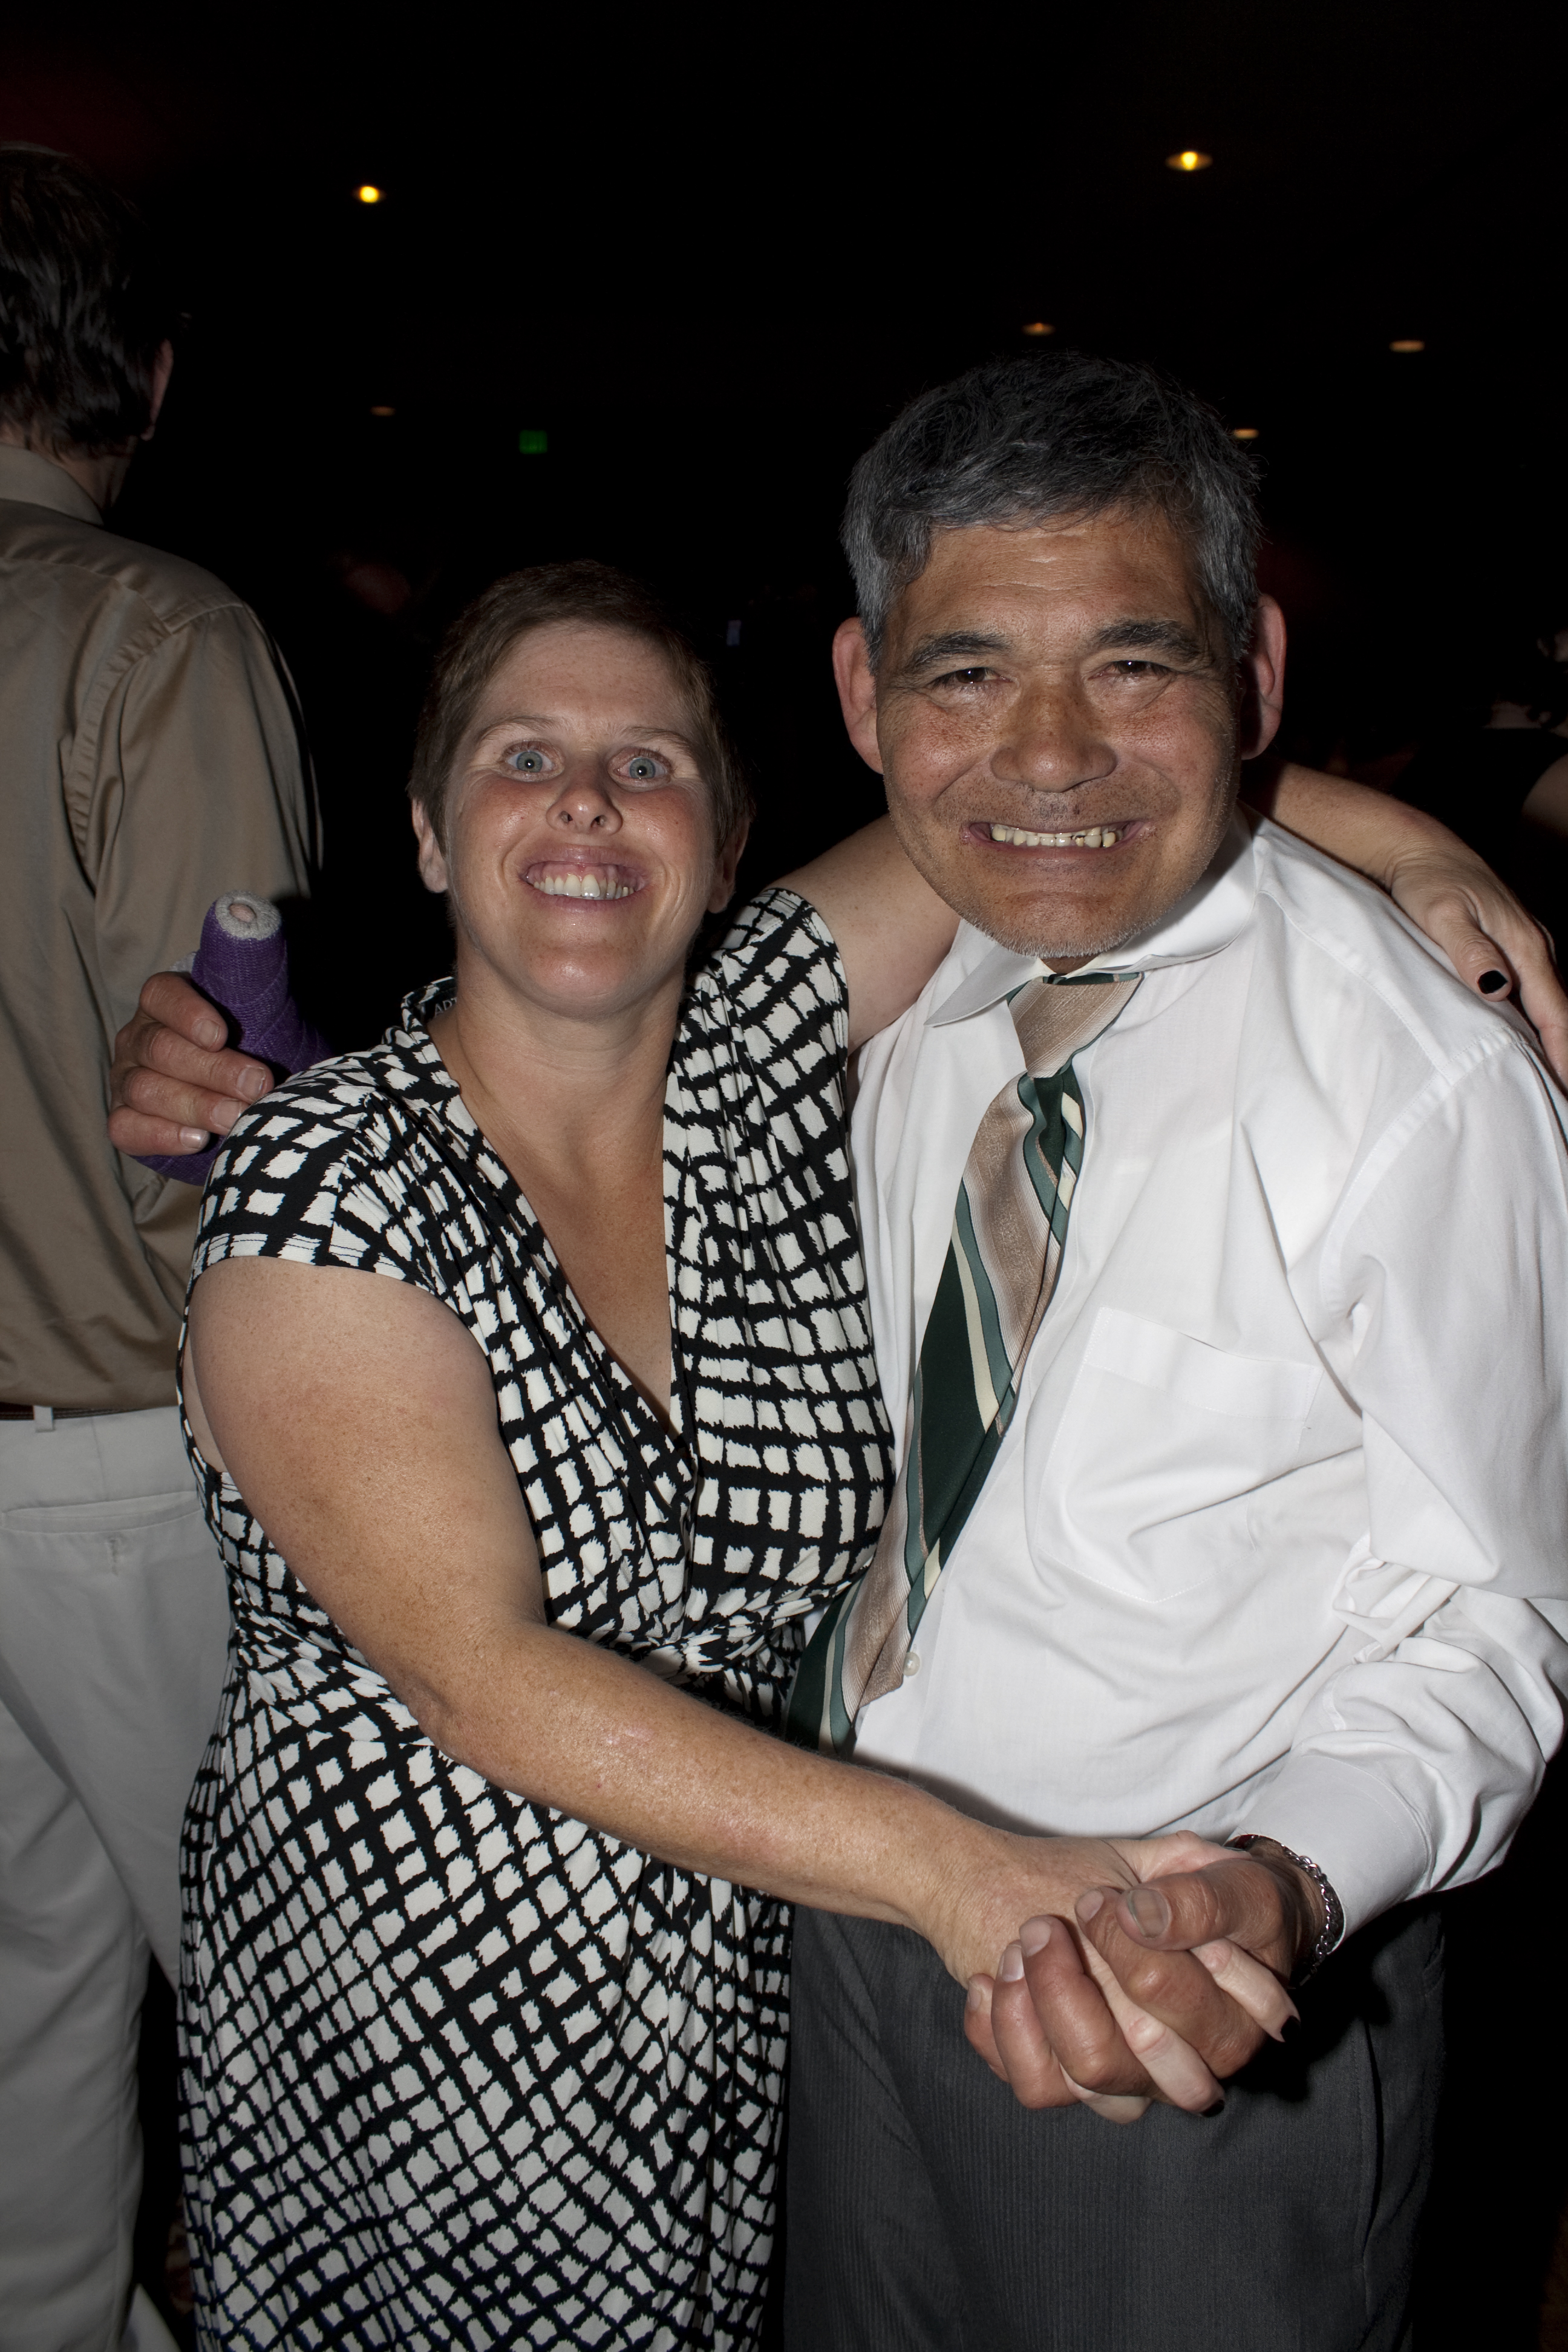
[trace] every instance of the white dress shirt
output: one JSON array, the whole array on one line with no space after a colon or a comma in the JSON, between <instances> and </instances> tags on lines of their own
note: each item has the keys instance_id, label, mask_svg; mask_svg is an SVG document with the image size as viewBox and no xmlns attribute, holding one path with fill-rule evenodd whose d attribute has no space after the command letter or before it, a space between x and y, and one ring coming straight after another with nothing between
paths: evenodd
<instances>
[{"instance_id":1,"label":"white dress shirt","mask_svg":"<svg viewBox=\"0 0 1568 2352\"><path fill-rule=\"evenodd\" d=\"M1058 1285L1027 1361L1016 1416L920 1625L903 1687L861 1710L857 1754L1006 1826L1064 1832L1264 1832L1321 1864L1354 1927L1406 1896L1474 1878L1500 1858L1559 1740L1568 1672L1568 1163L1562 1109L1516 1019L1480 1003L1380 894L1268 824L1237 822L1205 880L1152 932L1087 967L1147 974L1121 1019L1076 1058L1088 1132ZM1045 968L965 927L918 1004L864 1049L853 1129L878 1357L894 1427L903 1433L913 1365L947 1249L958 1181L983 1111L1024 1064L1005 995Z\"/></svg>"}]
</instances>

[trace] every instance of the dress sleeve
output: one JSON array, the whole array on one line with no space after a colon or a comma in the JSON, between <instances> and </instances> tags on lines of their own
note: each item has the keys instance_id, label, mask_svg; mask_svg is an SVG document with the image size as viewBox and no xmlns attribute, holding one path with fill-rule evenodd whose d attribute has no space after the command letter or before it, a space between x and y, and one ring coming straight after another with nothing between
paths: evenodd
<instances>
[{"instance_id":1,"label":"dress sleeve","mask_svg":"<svg viewBox=\"0 0 1568 2352\"><path fill-rule=\"evenodd\" d=\"M303 1264L349 1267L382 1274L440 1293L416 1194L408 1182L409 1143L406 1117L364 1069L363 1057L351 1056L320 1066L286 1083L238 1122L217 1154L204 1197L190 1279L226 1257L275 1256Z\"/></svg>"},{"instance_id":2,"label":"dress sleeve","mask_svg":"<svg viewBox=\"0 0 1568 2352\"><path fill-rule=\"evenodd\" d=\"M817 910L796 892L774 886L744 906L709 968L716 989L731 1009L739 1052L761 1073L777 1070L781 1053L801 1066L820 1066L824 1076L841 1085L847 1056L848 1029L847 984L837 946Z\"/></svg>"}]
</instances>

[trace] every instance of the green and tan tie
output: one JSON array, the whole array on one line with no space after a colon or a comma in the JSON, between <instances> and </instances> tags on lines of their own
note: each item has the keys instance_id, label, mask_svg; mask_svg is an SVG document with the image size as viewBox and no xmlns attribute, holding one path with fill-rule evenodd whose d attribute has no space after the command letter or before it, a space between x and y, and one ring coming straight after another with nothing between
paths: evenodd
<instances>
[{"instance_id":1,"label":"green and tan tie","mask_svg":"<svg viewBox=\"0 0 1568 2352\"><path fill-rule=\"evenodd\" d=\"M1137 990L1142 974L1100 974L1029 981L1008 1000L1026 1060L1026 1073L1002 1089L981 1119L959 1188L950 1245L924 1332L912 1391L904 1464L870 1569L834 1600L803 1655L785 1720L787 1736L802 1744L844 1754L852 1750L858 1708L900 1686L915 1631L987 1475L1015 1411L1023 1367L1056 1285L1083 1147L1083 1106L1070 1058L1110 1025Z\"/></svg>"}]
</instances>

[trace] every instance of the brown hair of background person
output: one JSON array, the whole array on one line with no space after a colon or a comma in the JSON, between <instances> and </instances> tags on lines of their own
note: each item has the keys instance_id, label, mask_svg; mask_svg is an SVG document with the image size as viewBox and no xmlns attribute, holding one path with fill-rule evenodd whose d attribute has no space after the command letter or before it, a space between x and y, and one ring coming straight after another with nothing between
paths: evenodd
<instances>
[{"instance_id":1,"label":"brown hair of background person","mask_svg":"<svg viewBox=\"0 0 1568 2352\"><path fill-rule=\"evenodd\" d=\"M101 1128L113 1039L150 965L173 963L196 944L205 907L226 887L290 898L307 892L315 859L313 809L292 695L259 622L220 581L175 557L112 535L103 520L158 415L177 322L164 272L139 216L81 163L36 146L0 149L0 1089L7 1121L0 1182L0 2332L7 2346L111 2352L125 2330L142 2162L137 2116L137 2032L151 1947L167 1974L178 1969L178 1837L186 1796L215 1716L228 1631L223 1573L189 1479L174 1401L174 1352L199 1196L115 1152ZM142 2298L133 2322L142 2347L157 2343L156 2316Z\"/></svg>"},{"instance_id":2,"label":"brown hair of background person","mask_svg":"<svg viewBox=\"0 0 1568 2352\"><path fill-rule=\"evenodd\" d=\"M410 800L424 810L443 850L447 845L447 797L454 759L488 682L510 647L531 630L560 624L587 624L612 628L652 646L668 663L689 713L694 751L712 796L717 845L723 849L750 824L753 805L738 753L721 714L712 674L645 584L601 562L583 559L528 568L494 581L450 625L438 652L419 722L408 789Z\"/></svg>"},{"instance_id":3,"label":"brown hair of background person","mask_svg":"<svg viewBox=\"0 0 1568 2352\"><path fill-rule=\"evenodd\" d=\"M107 455L145 434L155 419L160 355L181 322L164 274L139 213L70 159L45 148L16 144L0 149L0 209L5 225L0 245L0 423L21 429L24 446L45 454Z\"/></svg>"}]
</instances>

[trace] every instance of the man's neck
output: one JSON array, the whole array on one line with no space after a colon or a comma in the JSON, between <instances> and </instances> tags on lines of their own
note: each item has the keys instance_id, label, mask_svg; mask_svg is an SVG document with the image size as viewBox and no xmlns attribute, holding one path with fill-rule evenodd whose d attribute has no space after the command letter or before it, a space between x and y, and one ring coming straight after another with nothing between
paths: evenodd
<instances>
[{"instance_id":1,"label":"man's neck","mask_svg":"<svg viewBox=\"0 0 1568 2352\"><path fill-rule=\"evenodd\" d=\"M71 451L62 452L38 446L30 440L24 427L0 422L0 445L25 448L58 467L91 499L100 514L106 513L120 494L128 473L135 443L121 451L95 456Z\"/></svg>"}]
</instances>

